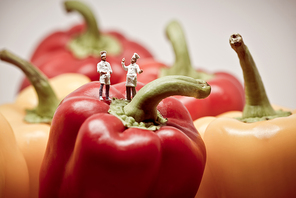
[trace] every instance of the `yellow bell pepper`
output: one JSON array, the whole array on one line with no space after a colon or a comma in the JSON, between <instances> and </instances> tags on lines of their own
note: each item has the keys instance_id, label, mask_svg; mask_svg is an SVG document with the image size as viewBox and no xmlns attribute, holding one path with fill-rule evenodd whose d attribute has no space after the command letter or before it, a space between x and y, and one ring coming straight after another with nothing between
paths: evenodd
<instances>
[{"instance_id":1,"label":"yellow bell pepper","mask_svg":"<svg viewBox=\"0 0 296 198\"><path fill-rule=\"evenodd\" d=\"M251 55L240 34L235 34L230 37L230 43L232 47L238 55L243 72L245 84L245 91L246 103L243 112L229 112L217 117L206 117L198 119L194 122L195 126L200 133L206 145L207 159L205 170L199 190L196 195L196 198L218 198L222 197L233 198L266 198L289 198L296 197L296 114L296 110L292 113L283 109L275 111L278 107L273 108L270 104L258 71Z\"/></svg>"},{"instance_id":2,"label":"yellow bell pepper","mask_svg":"<svg viewBox=\"0 0 296 198\"><path fill-rule=\"evenodd\" d=\"M11 127L5 118L0 112L0 127L1 125L0 134L0 198L8 198L21 197L25 198L29 197L29 176L26 162L16 142L14 134Z\"/></svg>"},{"instance_id":3,"label":"yellow bell pepper","mask_svg":"<svg viewBox=\"0 0 296 198\"><path fill-rule=\"evenodd\" d=\"M4 61L9 62L19 67L26 75L30 79L31 83L34 87L30 86L23 90L16 98L15 104L5 104L0 106L0 111L10 124L14 133L17 143L23 155L27 165L30 181L30 197L38 197L39 179L39 172L48 139L51 119L59 102L67 95L84 84L90 82L89 78L80 74L63 74L53 78L48 81L46 77L35 67L28 62L5 50L0 51L0 58ZM25 110L27 109L34 109L32 110Z\"/></svg>"}]
</instances>

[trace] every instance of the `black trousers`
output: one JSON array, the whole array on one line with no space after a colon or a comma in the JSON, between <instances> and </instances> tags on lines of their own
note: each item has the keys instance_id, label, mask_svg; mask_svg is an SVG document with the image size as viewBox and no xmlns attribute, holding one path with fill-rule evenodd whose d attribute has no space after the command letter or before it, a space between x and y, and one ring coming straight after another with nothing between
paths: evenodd
<instances>
[{"instance_id":1,"label":"black trousers","mask_svg":"<svg viewBox=\"0 0 296 198\"><path fill-rule=\"evenodd\" d=\"M127 86L126 87L126 98L127 100L131 100L131 91L132 93L132 97L135 97L136 93L136 91L135 87Z\"/></svg>"},{"instance_id":2,"label":"black trousers","mask_svg":"<svg viewBox=\"0 0 296 198\"><path fill-rule=\"evenodd\" d=\"M109 97L109 93L110 85L105 85L105 91L106 99L110 98ZM100 87L99 92L99 96L102 97L103 92L103 88L104 84L101 84Z\"/></svg>"}]
</instances>

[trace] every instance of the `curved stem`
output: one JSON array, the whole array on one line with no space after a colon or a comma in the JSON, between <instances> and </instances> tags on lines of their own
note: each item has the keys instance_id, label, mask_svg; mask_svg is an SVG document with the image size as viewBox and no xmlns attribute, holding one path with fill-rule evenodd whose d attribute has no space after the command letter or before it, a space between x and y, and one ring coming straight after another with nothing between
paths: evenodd
<instances>
[{"instance_id":1,"label":"curved stem","mask_svg":"<svg viewBox=\"0 0 296 198\"><path fill-rule=\"evenodd\" d=\"M86 31L74 38L69 42L68 47L73 53L77 58L85 58L89 56L100 56L100 51L105 50L109 53L117 55L122 51L122 47L120 43L116 38L109 36L103 35L100 33L98 25L94 15L90 8L82 2L78 1L64 1L64 5L67 12L71 12L76 11L82 15L86 24Z\"/></svg>"},{"instance_id":2,"label":"curved stem","mask_svg":"<svg viewBox=\"0 0 296 198\"><path fill-rule=\"evenodd\" d=\"M91 35L91 36L95 38L99 41L100 36L101 34L99 30L97 22L90 8L83 3L79 1L65 1L64 4L65 8L67 12L71 12L76 11L80 13L83 17L86 24L87 29L87 33Z\"/></svg>"},{"instance_id":3,"label":"curved stem","mask_svg":"<svg viewBox=\"0 0 296 198\"><path fill-rule=\"evenodd\" d=\"M34 123L41 122L50 123L54 113L59 103L59 101L56 96L47 79L39 70L30 63L26 61L15 55L7 50L2 50L0 53L0 59L4 61L8 62L16 66L22 70L33 86L37 94L38 98L38 104L35 110L29 112L25 118L26 121Z\"/></svg>"},{"instance_id":4,"label":"curved stem","mask_svg":"<svg viewBox=\"0 0 296 198\"><path fill-rule=\"evenodd\" d=\"M179 95L192 97L199 98L206 98L210 94L211 90L210 85L205 81L198 79L194 79L190 77L175 75L173 76L168 76L157 79L151 82L146 85L141 89L139 91L130 103L124 107L125 114L134 118L137 122L146 121L155 121L157 118L157 112L156 108L160 101L167 97L175 95Z\"/></svg>"},{"instance_id":5,"label":"curved stem","mask_svg":"<svg viewBox=\"0 0 296 198\"><path fill-rule=\"evenodd\" d=\"M243 71L244 80L245 86L245 91L246 103L243 112L243 118L259 117L268 116L272 116L276 114L270 103L268 98L262 81L260 75L258 71L255 63L247 47L244 43L241 35L237 34L233 34L230 38L230 42L231 46L237 54L239 58L241 67Z\"/></svg>"},{"instance_id":6,"label":"curved stem","mask_svg":"<svg viewBox=\"0 0 296 198\"><path fill-rule=\"evenodd\" d=\"M200 72L198 72L192 67L189 54L187 45L184 32L179 22L175 21L172 21L167 25L166 30L166 35L167 37L171 43L174 51L175 57L175 62L172 67L171 67L167 69L163 69L161 73L161 76L174 75L181 75L188 76L193 78L207 80L213 77L212 75L207 74Z\"/></svg>"},{"instance_id":7,"label":"curved stem","mask_svg":"<svg viewBox=\"0 0 296 198\"><path fill-rule=\"evenodd\" d=\"M180 24L176 21L172 21L167 25L166 30L166 35L167 37L171 43L174 51L175 57L175 61L174 65L170 68L170 71L174 71L177 75L177 73L181 72L181 74L186 76L191 73L192 69L193 70L188 50L187 43L185 37L184 32Z\"/></svg>"}]
</instances>

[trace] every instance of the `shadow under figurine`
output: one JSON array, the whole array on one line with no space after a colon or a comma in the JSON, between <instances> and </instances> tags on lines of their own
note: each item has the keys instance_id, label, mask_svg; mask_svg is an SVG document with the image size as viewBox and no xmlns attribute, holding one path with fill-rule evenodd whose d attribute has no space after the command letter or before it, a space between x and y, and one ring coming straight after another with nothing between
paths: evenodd
<instances>
[{"instance_id":1,"label":"shadow under figurine","mask_svg":"<svg viewBox=\"0 0 296 198\"><path fill-rule=\"evenodd\" d=\"M124 70L127 71L126 80L126 100L131 101L131 94L133 98L136 94L136 90L135 88L137 85L137 74L140 74L144 71L140 69L138 64L136 64L137 60L141 57L136 53L135 52L131 59L131 64L127 66L125 66L125 58L123 58L121 63Z\"/></svg>"},{"instance_id":2,"label":"shadow under figurine","mask_svg":"<svg viewBox=\"0 0 296 198\"><path fill-rule=\"evenodd\" d=\"M107 52L106 51L102 51L100 52L101 56L101 60L97 65L97 71L100 75L100 84L99 94L100 100L103 100L102 93L103 95L103 88L105 84L105 90L106 100L108 101L112 100L109 98L110 80L110 79L112 71L111 66L106 60L106 56Z\"/></svg>"}]
</instances>

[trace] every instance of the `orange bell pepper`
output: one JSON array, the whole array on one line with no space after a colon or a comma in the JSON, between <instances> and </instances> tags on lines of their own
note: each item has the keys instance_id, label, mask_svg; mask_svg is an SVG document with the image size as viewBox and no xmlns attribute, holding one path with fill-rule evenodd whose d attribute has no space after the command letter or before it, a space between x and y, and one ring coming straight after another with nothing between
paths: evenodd
<instances>
[{"instance_id":1,"label":"orange bell pepper","mask_svg":"<svg viewBox=\"0 0 296 198\"><path fill-rule=\"evenodd\" d=\"M193 123L199 131L205 143L207 152L207 160L205 170L198 193L196 194L196 198L212 198L225 197L230 198L245 197L260 198L264 197L273 198L286 197L284 198L296 197L296 133L296 110L292 113L282 109L277 111L271 106L265 91L261 78L251 55L239 34L235 34L230 37L230 43L232 47L238 55L243 72L245 84L245 93L246 103L243 112L232 112L226 113L218 117L205 117L197 120Z\"/></svg>"},{"instance_id":2,"label":"orange bell pepper","mask_svg":"<svg viewBox=\"0 0 296 198\"><path fill-rule=\"evenodd\" d=\"M20 150L17 145L15 137L11 127L5 118L0 112L0 127L1 125L0 134L0 198L8 198L21 197L25 198L29 197L29 176L26 162Z\"/></svg>"},{"instance_id":3,"label":"orange bell pepper","mask_svg":"<svg viewBox=\"0 0 296 198\"><path fill-rule=\"evenodd\" d=\"M89 78L80 74L63 74L53 78L48 81L46 77L35 67L28 62L5 50L0 51L0 58L4 61L9 62L19 67L26 75L30 79L31 83L34 87L30 86L20 92L16 99L15 103L11 104L5 104L0 106L0 111L10 124L15 136L17 144L19 147L26 162L30 180L30 197L38 197L39 179L39 171L44 154L49 134L51 120L54 113L59 102L67 95L82 85L91 82ZM35 108L34 110L25 110Z\"/></svg>"}]
</instances>

